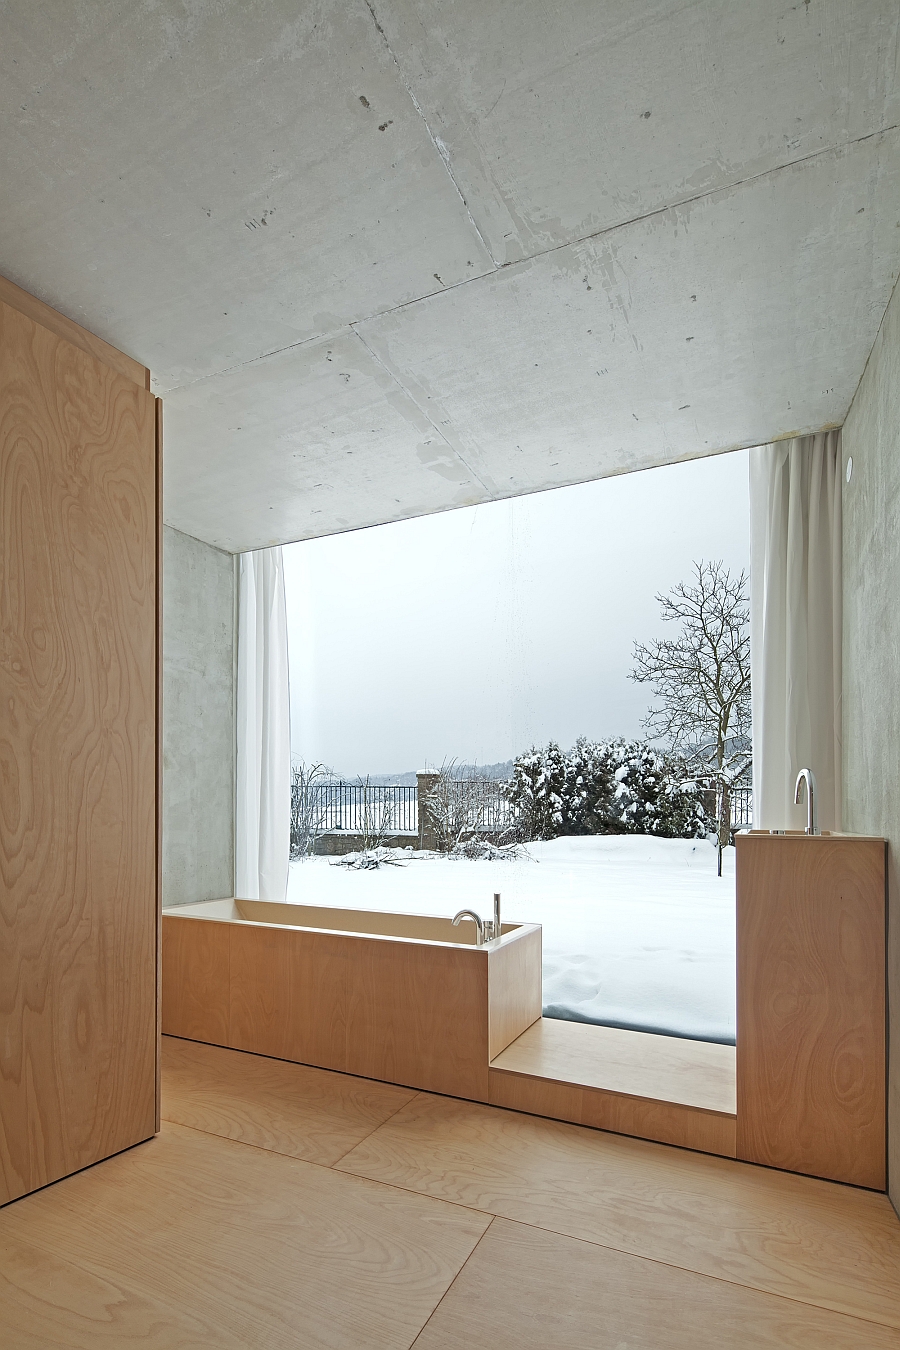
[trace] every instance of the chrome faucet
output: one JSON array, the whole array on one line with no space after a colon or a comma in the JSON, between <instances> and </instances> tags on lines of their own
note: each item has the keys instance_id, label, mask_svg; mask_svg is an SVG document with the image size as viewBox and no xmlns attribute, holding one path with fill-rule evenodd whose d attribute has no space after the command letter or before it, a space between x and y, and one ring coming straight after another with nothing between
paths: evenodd
<instances>
[{"instance_id":1,"label":"chrome faucet","mask_svg":"<svg viewBox=\"0 0 900 1350\"><path fill-rule=\"evenodd\" d=\"M819 835L816 795L816 783L814 773L808 768L802 768L798 774L795 787L794 803L800 806L802 798L802 786L806 784L807 818L806 835Z\"/></svg>"},{"instance_id":2,"label":"chrome faucet","mask_svg":"<svg viewBox=\"0 0 900 1350\"><path fill-rule=\"evenodd\" d=\"M480 946L484 945L485 937L485 926L483 921L477 913L469 909L462 909L455 915L451 921L454 927L458 925L462 918L470 918L476 923L476 946Z\"/></svg>"},{"instance_id":3,"label":"chrome faucet","mask_svg":"<svg viewBox=\"0 0 900 1350\"><path fill-rule=\"evenodd\" d=\"M469 909L460 910L451 921L454 926L458 926L460 920L467 917L472 919L476 925L476 946L482 946L487 941L497 939L502 936L500 905L501 897L500 893L493 893L493 921L483 921L477 913Z\"/></svg>"}]
</instances>

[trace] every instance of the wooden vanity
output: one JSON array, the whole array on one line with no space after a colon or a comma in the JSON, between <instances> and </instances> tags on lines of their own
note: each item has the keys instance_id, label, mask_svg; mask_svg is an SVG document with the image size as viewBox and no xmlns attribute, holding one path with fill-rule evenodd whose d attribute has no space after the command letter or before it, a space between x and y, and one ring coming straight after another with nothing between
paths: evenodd
<instances>
[{"instance_id":1,"label":"wooden vanity","mask_svg":"<svg viewBox=\"0 0 900 1350\"><path fill-rule=\"evenodd\" d=\"M737 1156L750 1161L883 1190L886 1184L886 841L878 838L753 832L737 839Z\"/></svg>"}]
</instances>

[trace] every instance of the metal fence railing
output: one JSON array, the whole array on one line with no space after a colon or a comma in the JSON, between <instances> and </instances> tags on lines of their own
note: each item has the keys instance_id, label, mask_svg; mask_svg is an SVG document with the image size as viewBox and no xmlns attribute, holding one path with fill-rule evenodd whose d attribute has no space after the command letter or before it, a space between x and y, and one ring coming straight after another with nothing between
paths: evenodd
<instances>
[{"instance_id":1,"label":"metal fence railing","mask_svg":"<svg viewBox=\"0 0 900 1350\"><path fill-rule=\"evenodd\" d=\"M347 832L362 833L367 822L370 830L376 822L382 832L416 834L419 828L418 788L412 785L378 785L337 782L294 787L294 812L298 814L298 793L305 793L303 816L312 823L315 833ZM451 799L450 808L454 818L462 811L480 833L495 834L508 829L515 817L515 810L505 794L505 784L498 781L462 779L450 785ZM441 810L436 804L433 816Z\"/></svg>"},{"instance_id":2,"label":"metal fence railing","mask_svg":"<svg viewBox=\"0 0 900 1350\"><path fill-rule=\"evenodd\" d=\"M751 786L736 786L731 789L730 795L731 803L731 823L732 829L751 826L753 822L752 816L753 808L753 790Z\"/></svg>"},{"instance_id":3,"label":"metal fence railing","mask_svg":"<svg viewBox=\"0 0 900 1350\"><path fill-rule=\"evenodd\" d=\"M369 833L376 824L383 834L417 834L419 827L418 788L413 785L376 785L338 782L314 784L304 788L294 787L296 812L298 790L306 793L304 818L310 822L314 834L337 832ZM444 813L450 822L463 820L479 834L500 835L510 830L516 819L516 809L507 794L507 784L496 780L460 779L450 785L450 798L434 804L433 819ZM732 829L752 826L753 789L749 785L733 786L730 793ZM709 810L714 810L714 793L710 792Z\"/></svg>"},{"instance_id":4,"label":"metal fence railing","mask_svg":"<svg viewBox=\"0 0 900 1350\"><path fill-rule=\"evenodd\" d=\"M315 821L318 833L340 831L361 833L367 822L370 830L376 822L381 830L388 833L416 833L418 829L417 786L330 783L313 785L307 789L310 818Z\"/></svg>"}]
</instances>

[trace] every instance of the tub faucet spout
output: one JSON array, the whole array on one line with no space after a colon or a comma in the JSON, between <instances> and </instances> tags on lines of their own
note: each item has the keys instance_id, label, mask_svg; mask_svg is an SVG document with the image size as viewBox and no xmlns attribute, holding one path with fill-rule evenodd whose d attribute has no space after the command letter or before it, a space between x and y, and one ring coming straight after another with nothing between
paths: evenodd
<instances>
[{"instance_id":1,"label":"tub faucet spout","mask_svg":"<svg viewBox=\"0 0 900 1350\"><path fill-rule=\"evenodd\" d=\"M469 909L462 909L452 918L452 925L457 927L462 918L470 918L476 923L476 946L480 946L484 945L484 923L478 914Z\"/></svg>"},{"instance_id":2,"label":"tub faucet spout","mask_svg":"<svg viewBox=\"0 0 900 1350\"><path fill-rule=\"evenodd\" d=\"M806 788L807 816L806 835L819 835L815 776L809 768L802 768L798 774L795 787L795 804L801 804L802 796L802 791L804 784Z\"/></svg>"}]
</instances>

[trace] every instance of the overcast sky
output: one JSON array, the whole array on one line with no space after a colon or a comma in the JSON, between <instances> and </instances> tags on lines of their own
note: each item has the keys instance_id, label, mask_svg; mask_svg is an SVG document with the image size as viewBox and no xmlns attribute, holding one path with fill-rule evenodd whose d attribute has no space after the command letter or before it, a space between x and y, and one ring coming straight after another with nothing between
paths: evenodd
<instances>
[{"instance_id":1,"label":"overcast sky","mask_svg":"<svg viewBox=\"0 0 900 1350\"><path fill-rule=\"evenodd\" d=\"M553 738L566 748L578 737L639 736L650 693L629 680L633 644L665 632L654 595L689 577L693 560L723 559L733 571L749 570L748 452L742 451L284 547L291 668L292 745L295 756L324 763L346 777L416 770L451 759L487 765Z\"/></svg>"}]
</instances>

